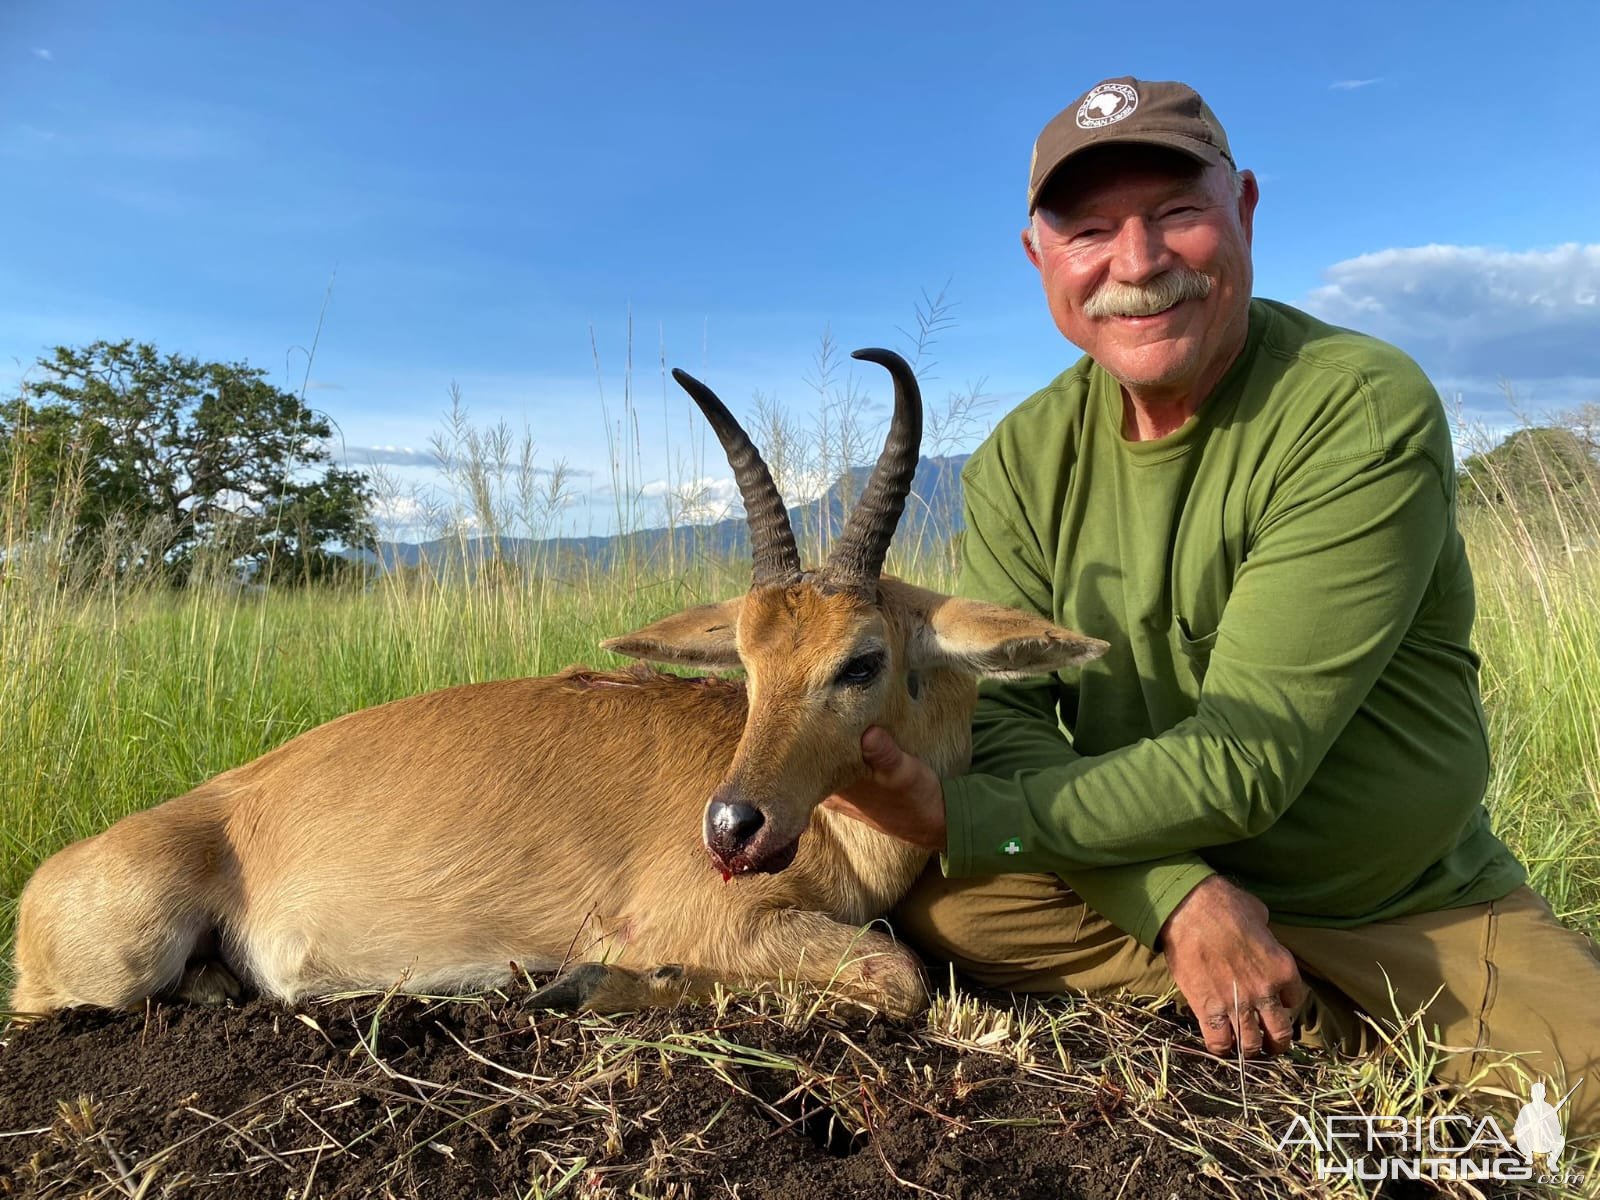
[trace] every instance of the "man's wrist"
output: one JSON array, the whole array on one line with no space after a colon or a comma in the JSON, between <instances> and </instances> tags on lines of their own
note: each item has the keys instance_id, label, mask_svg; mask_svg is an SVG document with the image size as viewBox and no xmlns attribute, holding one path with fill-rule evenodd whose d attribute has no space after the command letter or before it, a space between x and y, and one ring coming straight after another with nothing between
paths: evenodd
<instances>
[{"instance_id":1,"label":"man's wrist","mask_svg":"<svg viewBox=\"0 0 1600 1200\"><path fill-rule=\"evenodd\" d=\"M1224 877L1213 872L1195 881L1184 892L1176 895L1161 922L1154 949L1165 951L1168 936L1176 924L1181 926L1185 914L1194 913L1196 905L1204 905L1208 898L1215 895L1220 889L1230 889L1234 886Z\"/></svg>"}]
</instances>

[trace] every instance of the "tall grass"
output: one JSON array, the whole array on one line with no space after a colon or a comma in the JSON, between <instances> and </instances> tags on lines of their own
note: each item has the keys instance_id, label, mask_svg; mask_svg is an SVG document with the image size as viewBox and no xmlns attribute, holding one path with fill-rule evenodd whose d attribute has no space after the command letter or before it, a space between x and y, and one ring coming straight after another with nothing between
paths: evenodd
<instances>
[{"instance_id":1,"label":"tall grass","mask_svg":"<svg viewBox=\"0 0 1600 1200\"><path fill-rule=\"evenodd\" d=\"M1532 459L1523 461L1517 478L1507 478L1492 457L1481 454L1470 459L1471 492L1500 497L1498 503L1463 502L1460 519L1474 571L1478 604L1475 644L1483 659L1481 681L1494 759L1488 801L1497 830L1529 867L1531 883L1568 922L1600 934L1600 604L1600 470L1575 475L1567 463L1539 461L1536 441Z\"/></svg>"}]
</instances>

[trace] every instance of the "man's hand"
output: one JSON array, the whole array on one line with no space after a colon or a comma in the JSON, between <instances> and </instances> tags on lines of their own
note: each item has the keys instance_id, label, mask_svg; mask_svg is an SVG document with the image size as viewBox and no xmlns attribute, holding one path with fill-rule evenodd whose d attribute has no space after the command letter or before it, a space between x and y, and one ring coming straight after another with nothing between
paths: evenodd
<instances>
[{"instance_id":1,"label":"man's hand","mask_svg":"<svg viewBox=\"0 0 1600 1200\"><path fill-rule=\"evenodd\" d=\"M901 750L887 731L873 725L862 736L862 759L869 771L865 777L824 801L825 807L857 819L879 831L916 846L942 852L947 842L945 810L941 785L936 773L922 760Z\"/></svg>"},{"instance_id":2,"label":"man's hand","mask_svg":"<svg viewBox=\"0 0 1600 1200\"><path fill-rule=\"evenodd\" d=\"M1245 1056L1282 1053L1292 1042L1294 1018L1307 993L1293 956L1275 939L1268 926L1268 909L1259 899L1214 875L1195 887L1170 915L1159 938L1171 975L1198 1019L1208 1051L1227 1055L1237 1044Z\"/></svg>"}]
</instances>

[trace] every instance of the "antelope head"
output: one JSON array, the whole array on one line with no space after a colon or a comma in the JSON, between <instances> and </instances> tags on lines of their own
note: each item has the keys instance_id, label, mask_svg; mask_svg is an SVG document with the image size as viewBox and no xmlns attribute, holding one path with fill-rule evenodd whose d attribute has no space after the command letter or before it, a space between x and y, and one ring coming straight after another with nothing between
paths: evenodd
<instances>
[{"instance_id":1,"label":"antelope head","mask_svg":"<svg viewBox=\"0 0 1600 1200\"><path fill-rule=\"evenodd\" d=\"M707 801L703 839L713 862L725 875L780 871L791 863L817 804L864 774L859 742L868 725L879 724L943 775L962 771L970 758L970 722L978 677L1013 678L1050 672L1097 657L1106 645L1009 608L941 595L880 575L918 460L921 431L921 396L911 367L892 351L866 348L853 356L888 368L896 385L894 410L885 448L823 567L803 571L786 507L760 454L712 390L678 369L672 373L701 408L724 447L745 505L754 561L752 585L745 595L722 603L697 606L605 643L607 649L636 658L719 670L743 667L747 678L747 721L728 772Z\"/></svg>"}]
</instances>

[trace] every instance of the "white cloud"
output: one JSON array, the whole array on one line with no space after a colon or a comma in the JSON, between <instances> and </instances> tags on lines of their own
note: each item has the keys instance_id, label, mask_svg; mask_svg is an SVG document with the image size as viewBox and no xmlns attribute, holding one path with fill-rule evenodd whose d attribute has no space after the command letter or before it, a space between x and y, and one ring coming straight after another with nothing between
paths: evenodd
<instances>
[{"instance_id":1,"label":"white cloud","mask_svg":"<svg viewBox=\"0 0 1600 1200\"><path fill-rule=\"evenodd\" d=\"M442 461L435 450L392 445L365 446L343 444L335 439L324 443L324 448L336 461L354 468L373 467L412 467L433 470L464 467L470 464L463 459L452 457ZM595 473L590 470L563 467L564 475L576 478L588 478ZM554 473L554 468L533 466L530 471L533 476L546 477ZM519 468L513 465L506 477L506 486L510 487Z\"/></svg>"},{"instance_id":2,"label":"white cloud","mask_svg":"<svg viewBox=\"0 0 1600 1200\"><path fill-rule=\"evenodd\" d=\"M775 478L785 504L791 508L817 500L839 479L837 471L829 473L819 469L809 469L799 470L791 468ZM1019 402L1024 396L1018 395Z\"/></svg>"},{"instance_id":3,"label":"white cloud","mask_svg":"<svg viewBox=\"0 0 1600 1200\"><path fill-rule=\"evenodd\" d=\"M1595 347L1600 334L1600 244L1571 244L1544 249L1516 251L1480 246L1438 245L1388 249L1339 262L1324 271L1325 284L1309 293L1304 304L1319 317L1387 339L1407 350L1446 391L1454 384L1468 394L1497 393L1503 378L1540 404L1562 405L1600 398L1600 372Z\"/></svg>"},{"instance_id":4,"label":"white cloud","mask_svg":"<svg viewBox=\"0 0 1600 1200\"><path fill-rule=\"evenodd\" d=\"M52 51L46 48L40 48L36 47L31 50L33 56L41 60L49 62L54 60L54 56Z\"/></svg>"},{"instance_id":5,"label":"white cloud","mask_svg":"<svg viewBox=\"0 0 1600 1200\"><path fill-rule=\"evenodd\" d=\"M1382 82L1384 77L1376 77L1364 79L1349 79L1337 81L1329 85L1331 90L1351 91L1363 88Z\"/></svg>"},{"instance_id":6,"label":"white cloud","mask_svg":"<svg viewBox=\"0 0 1600 1200\"><path fill-rule=\"evenodd\" d=\"M425 527L434 515L432 509L415 495L401 493L376 496L371 503L369 510L374 521L384 530L401 529L411 530Z\"/></svg>"},{"instance_id":7,"label":"white cloud","mask_svg":"<svg viewBox=\"0 0 1600 1200\"><path fill-rule=\"evenodd\" d=\"M741 498L736 484L732 478L702 477L690 480L671 481L660 479L648 482L639 490L643 498L660 504L664 512L676 523L705 524L739 516L743 513Z\"/></svg>"},{"instance_id":8,"label":"white cloud","mask_svg":"<svg viewBox=\"0 0 1600 1200\"><path fill-rule=\"evenodd\" d=\"M417 450L410 447L388 446L342 446L330 442L326 448L337 458L343 459L354 465L416 466L437 468L441 465L438 456L430 450Z\"/></svg>"},{"instance_id":9,"label":"white cloud","mask_svg":"<svg viewBox=\"0 0 1600 1200\"><path fill-rule=\"evenodd\" d=\"M666 520L669 516L674 523L698 524L743 517L745 508L736 483L731 477L708 477L685 480L655 479L639 488L640 497L651 503ZM820 471L793 472L782 481L781 491L786 505L791 511L822 496L836 479Z\"/></svg>"}]
</instances>

